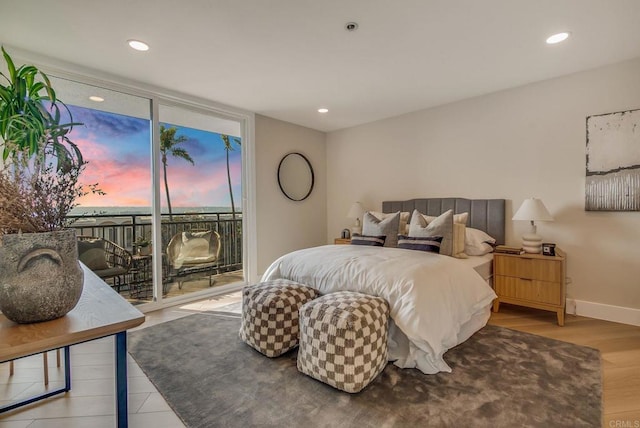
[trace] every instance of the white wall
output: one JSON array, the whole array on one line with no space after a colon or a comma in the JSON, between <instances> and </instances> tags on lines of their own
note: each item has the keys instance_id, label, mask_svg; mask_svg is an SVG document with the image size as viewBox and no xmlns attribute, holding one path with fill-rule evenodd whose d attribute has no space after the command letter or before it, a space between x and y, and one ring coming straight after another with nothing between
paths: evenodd
<instances>
[{"instance_id":1,"label":"white wall","mask_svg":"<svg viewBox=\"0 0 640 428\"><path fill-rule=\"evenodd\" d=\"M328 227L326 240L330 241L352 222L345 217L352 201L360 200L369 209L381 209L381 201L428 197L507 198L507 218L511 217L525 197L540 197L556 220L552 223L539 223L538 232L546 241L555 242L567 253L568 276L573 280L568 287L568 298L630 308L640 309L640 212L584 212L586 116L596 114L640 108L640 58L631 61L487 95L331 133L327 137L327 185ZM527 222L507 221L507 243L519 244L519 238L527 229Z\"/></svg>"},{"instance_id":2,"label":"white wall","mask_svg":"<svg viewBox=\"0 0 640 428\"><path fill-rule=\"evenodd\" d=\"M326 158L325 133L256 114L255 125L256 142L255 147L257 218L258 272L260 276L274 260L284 254L298 249L325 244L327 219L326 214ZM284 155L293 151L303 153L309 160L314 170L315 178L314 188L308 199L298 202L287 199L280 191L277 180L277 169L280 161Z\"/></svg>"}]
</instances>

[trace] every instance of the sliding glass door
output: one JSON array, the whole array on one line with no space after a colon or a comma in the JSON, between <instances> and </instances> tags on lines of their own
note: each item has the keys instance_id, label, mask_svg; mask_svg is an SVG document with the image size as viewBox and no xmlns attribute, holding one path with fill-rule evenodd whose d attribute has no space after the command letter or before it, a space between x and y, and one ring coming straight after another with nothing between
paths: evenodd
<instances>
[{"instance_id":1,"label":"sliding glass door","mask_svg":"<svg viewBox=\"0 0 640 428\"><path fill-rule=\"evenodd\" d=\"M240 127L237 122L221 119L210 114L181 107L160 104L159 109L160 192L161 198L161 246L164 250L162 256L166 267L164 293L169 297L199 292L218 286L243 280L242 267L242 226L241 181L242 165Z\"/></svg>"},{"instance_id":2,"label":"sliding glass door","mask_svg":"<svg viewBox=\"0 0 640 428\"><path fill-rule=\"evenodd\" d=\"M160 103L156 98L134 95L52 76L52 83L61 99L67 104L75 122L81 122L69 137L81 150L87 163L81 180L86 186L97 184L98 192L89 192L79 200L79 204L71 213L70 224L77 232L82 261L124 297L134 304L146 303L204 295L214 292L216 287L244 281L243 266L242 142L240 122L219 117L205 109L195 109L179 104Z\"/></svg>"}]
</instances>

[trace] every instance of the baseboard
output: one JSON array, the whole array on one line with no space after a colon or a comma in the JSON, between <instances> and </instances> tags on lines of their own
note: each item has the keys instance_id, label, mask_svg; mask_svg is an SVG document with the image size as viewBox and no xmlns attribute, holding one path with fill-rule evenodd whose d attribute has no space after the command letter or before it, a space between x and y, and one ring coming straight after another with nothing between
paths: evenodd
<instances>
[{"instance_id":1,"label":"baseboard","mask_svg":"<svg viewBox=\"0 0 640 428\"><path fill-rule=\"evenodd\" d=\"M640 326L640 309L630 308L591 302L572 299L566 299L567 314L573 314L598 319L626 324Z\"/></svg>"}]
</instances>

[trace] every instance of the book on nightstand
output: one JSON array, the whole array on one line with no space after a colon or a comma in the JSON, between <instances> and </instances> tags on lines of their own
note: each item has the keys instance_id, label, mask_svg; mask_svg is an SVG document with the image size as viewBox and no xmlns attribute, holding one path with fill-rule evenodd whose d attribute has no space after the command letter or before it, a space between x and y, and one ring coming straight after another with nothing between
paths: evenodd
<instances>
[{"instance_id":1,"label":"book on nightstand","mask_svg":"<svg viewBox=\"0 0 640 428\"><path fill-rule=\"evenodd\" d=\"M520 247L515 247L503 245L497 245L494 249L494 253L511 254L520 255L525 253L524 249Z\"/></svg>"}]
</instances>

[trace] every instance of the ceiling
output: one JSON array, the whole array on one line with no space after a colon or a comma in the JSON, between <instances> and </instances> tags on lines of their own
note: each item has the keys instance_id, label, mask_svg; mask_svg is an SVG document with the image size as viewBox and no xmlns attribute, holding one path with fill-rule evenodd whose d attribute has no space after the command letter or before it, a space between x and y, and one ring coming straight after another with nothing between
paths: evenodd
<instances>
[{"instance_id":1,"label":"ceiling","mask_svg":"<svg viewBox=\"0 0 640 428\"><path fill-rule=\"evenodd\" d=\"M193 95L322 131L335 130L617 62L640 56L640 0L317 0L111 0L107 1L65 0L0 0L0 40L5 46L52 57L125 78ZM545 38L559 31L572 31L572 35L564 44L546 45ZM146 54L131 50L125 41L139 38L152 47ZM348 21L357 21L360 29L350 33L343 28ZM321 106L330 109L325 115L316 112Z\"/></svg>"}]
</instances>

